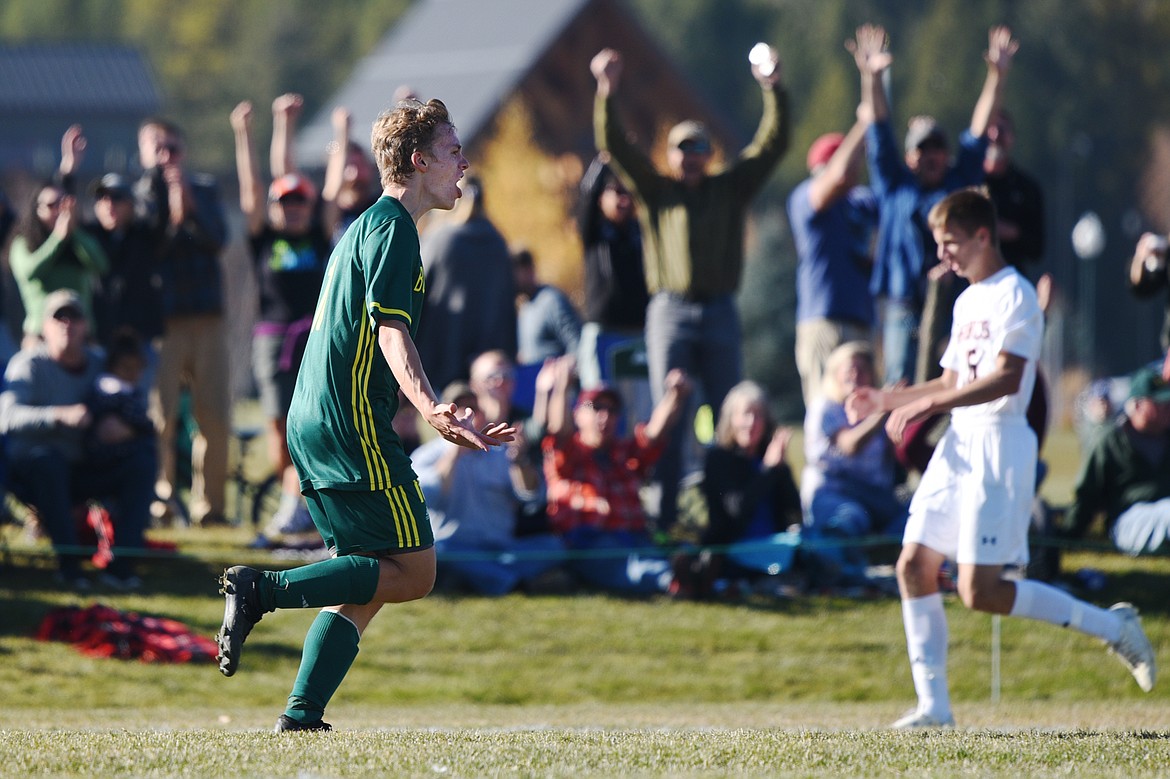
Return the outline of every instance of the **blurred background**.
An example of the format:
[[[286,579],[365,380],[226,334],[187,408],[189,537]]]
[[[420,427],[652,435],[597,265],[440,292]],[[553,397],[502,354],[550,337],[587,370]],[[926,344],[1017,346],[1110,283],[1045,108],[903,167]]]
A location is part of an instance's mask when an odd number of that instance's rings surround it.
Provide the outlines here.
[[[710,123],[726,156],[748,141],[760,114],[759,88],[750,75],[746,52],[759,40],[779,49],[792,112],[792,144],[782,166],[755,207],[749,234],[749,260],[741,293],[747,374],[769,388],[781,419],[797,423],[803,413],[793,356],[795,256],[784,213],[784,198],[805,175],[805,151],[815,136],[850,126],[858,100],[857,71],[842,42],[864,21],[887,27],[894,59],[890,89],[898,134],[913,114],[933,113],[954,138],[967,124],[986,70],[982,61],[989,25],[1008,23],[1022,44],[1003,99],[1017,126],[1016,162],[1040,181],[1046,198],[1047,247],[1042,266],[1056,278],[1057,301],[1050,318],[1045,360],[1054,392],[1055,423],[1065,422],[1072,396],[1092,378],[1121,374],[1158,356],[1159,300],[1135,301],[1125,283],[1129,257],[1141,231],[1170,229],[1170,80],[1170,3],[1159,0],[899,0],[390,0],[209,0],[181,5],[160,0],[6,0],[0,8],[0,185],[21,211],[33,182],[50,174],[59,159],[61,134],[80,121],[90,141],[83,181],[112,170],[136,171],[135,128],[144,116],[161,113],[187,130],[189,167],[216,175],[237,228],[224,263],[247,270],[235,193],[229,110],[243,98],[256,104],[256,138],[268,143],[272,98],[289,91],[305,96],[296,161],[308,172],[323,169],[330,111],[339,104],[353,109],[357,139],[365,142],[368,123],[402,85],[448,103],[474,168],[486,183],[487,211],[508,240],[533,247],[540,275],[581,299],[581,252],[571,220],[578,178],[592,154],[590,57],[604,45],[620,48],[628,60],[620,106],[644,144],[660,158],[665,129],[682,117],[697,116]],[[229,285],[237,331],[246,335],[251,324],[248,270],[239,271],[241,283]],[[248,380],[247,355],[233,356],[241,393]]]

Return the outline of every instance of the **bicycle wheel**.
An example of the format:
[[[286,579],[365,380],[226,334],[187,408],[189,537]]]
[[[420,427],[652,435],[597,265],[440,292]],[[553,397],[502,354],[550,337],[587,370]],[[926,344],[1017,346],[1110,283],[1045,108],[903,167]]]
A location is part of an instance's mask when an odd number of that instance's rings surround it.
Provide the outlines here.
[[[277,510],[281,501],[281,481],[276,474],[271,474],[252,487],[251,519],[254,527],[263,530]]]

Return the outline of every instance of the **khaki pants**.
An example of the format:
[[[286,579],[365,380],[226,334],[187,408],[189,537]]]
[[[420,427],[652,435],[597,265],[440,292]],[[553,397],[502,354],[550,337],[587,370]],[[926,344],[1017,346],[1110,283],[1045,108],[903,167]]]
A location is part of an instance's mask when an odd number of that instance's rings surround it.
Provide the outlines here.
[[[819,318],[799,322],[796,327],[795,352],[796,365],[801,379],[804,403],[807,409],[814,397],[821,395],[826,359],[835,348],[846,342],[859,341],[872,345],[874,336],[871,329],[856,323]]]
[[[231,426],[231,393],[224,317],[219,314],[170,317],[166,323],[166,335],[159,349],[158,373],[152,398],[152,413],[159,431],[159,498],[173,498],[175,473],[175,446],[180,390],[185,385],[191,393],[192,410],[200,431],[192,446],[192,484],[189,509],[192,521],[198,523],[209,514],[224,516],[229,438]]]

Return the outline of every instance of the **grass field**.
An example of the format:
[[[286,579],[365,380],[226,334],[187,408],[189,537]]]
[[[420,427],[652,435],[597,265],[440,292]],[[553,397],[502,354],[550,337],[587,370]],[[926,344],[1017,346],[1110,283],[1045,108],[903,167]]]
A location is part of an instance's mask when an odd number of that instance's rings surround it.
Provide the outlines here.
[[[125,595],[98,591],[84,598],[58,591],[42,555],[17,545],[0,562],[0,693],[6,715],[0,734],[0,776],[987,776],[1161,776],[1170,774],[1170,692],[1165,681],[1147,696],[1095,640],[1046,625],[1003,619],[1000,699],[991,701],[992,620],[948,602],[951,644],[950,671],[958,730],[932,733],[893,733],[882,728],[913,702],[897,600],[859,601],[817,596],[790,600],[760,597],[720,604],[675,603],[663,599],[627,600],[600,596],[475,598],[440,595],[387,610],[370,626],[353,669],[326,715],[338,731],[279,738],[269,733],[295,675],[301,641],[313,613],[286,610],[266,617],[249,640],[239,674],[224,680],[211,665],[156,665],[84,657],[65,644],[35,642],[30,635],[52,606],[99,601],[115,607],[178,618],[208,636],[217,630],[223,606],[214,579],[227,562],[278,564],[260,553],[241,551],[247,530],[169,530],[158,535],[177,541],[184,556],[147,564],[148,593]],[[1140,559],[1081,552],[1066,555],[1066,571],[1092,566],[1107,572],[1106,590],[1086,596],[1097,604],[1133,600],[1160,655],[1170,644],[1170,559]]]

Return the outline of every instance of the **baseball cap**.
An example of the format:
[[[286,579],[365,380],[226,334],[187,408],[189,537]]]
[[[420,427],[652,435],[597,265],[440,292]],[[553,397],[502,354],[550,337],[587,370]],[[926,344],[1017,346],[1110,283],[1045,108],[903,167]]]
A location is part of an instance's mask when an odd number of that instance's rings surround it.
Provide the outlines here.
[[[919,117],[911,122],[905,138],[905,151],[909,152],[919,148],[932,141],[945,147],[947,146],[947,138],[944,131],[935,119],[931,117]]]
[[[592,404],[598,400],[604,398],[609,399],[615,407],[620,408],[622,405],[622,400],[620,394],[613,388],[605,384],[601,384],[594,387],[587,389],[581,391],[577,398],[575,407],[579,408],[587,403]]]
[[[1137,371],[1131,375],[1129,393],[1129,399],[1147,398],[1156,403],[1170,402],[1170,385],[1163,379],[1158,370],[1153,367],[1147,366]]]
[[[806,160],[807,167],[810,172],[829,161],[844,140],[844,135],[836,132],[821,135],[809,147]]]
[[[703,153],[710,151],[711,143],[706,127],[702,123],[692,120],[686,120],[675,125],[668,134],[668,147],[673,148],[679,148],[685,151],[692,151]]]
[[[43,311],[45,318],[54,317],[59,313],[66,310],[71,310],[80,316],[85,312],[80,295],[72,289],[63,288],[54,291],[46,296]]]
[[[306,178],[298,173],[288,173],[274,180],[270,187],[268,195],[270,202],[275,202],[290,195],[298,195],[307,200],[313,199],[316,194],[315,186]]]
[[[107,173],[97,182],[93,189],[93,194],[99,198],[107,194],[112,196],[117,199],[128,199],[132,197],[132,188],[128,179],[120,174],[116,173]]]

